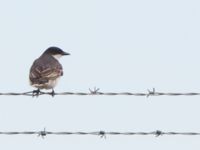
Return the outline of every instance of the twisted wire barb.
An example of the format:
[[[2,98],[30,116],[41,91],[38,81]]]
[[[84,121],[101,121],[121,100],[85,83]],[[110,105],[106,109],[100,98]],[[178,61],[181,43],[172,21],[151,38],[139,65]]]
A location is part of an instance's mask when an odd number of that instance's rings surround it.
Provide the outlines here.
[[[157,137],[163,135],[174,135],[191,136],[200,135],[200,133],[196,132],[165,132],[158,130],[150,132],[109,132],[103,131],[85,132],[56,132],[46,131],[46,129],[45,129],[41,131],[33,131],[15,132],[0,132],[0,135],[36,135],[43,138],[48,135],[91,135],[100,136],[102,138],[106,138],[107,135],[122,135],[127,136],[140,135],[138,136],[152,135]]]
[[[190,92],[183,93],[181,92],[157,92],[154,87],[153,90],[146,90],[148,91],[143,93],[133,92],[102,92],[98,91],[101,89],[97,88],[93,88],[95,89],[89,89],[89,92],[59,92],[61,93],[44,92],[40,91],[36,96],[35,94],[34,91],[25,92],[19,93],[12,92],[6,93],[0,93],[0,96],[33,96],[33,97],[35,96],[37,97],[41,95],[49,95],[53,96],[58,95],[64,96],[62,95],[68,95],[85,96],[89,96],[94,95],[103,96],[144,96],[148,98],[148,97],[153,96],[199,96],[200,94],[200,93]]]

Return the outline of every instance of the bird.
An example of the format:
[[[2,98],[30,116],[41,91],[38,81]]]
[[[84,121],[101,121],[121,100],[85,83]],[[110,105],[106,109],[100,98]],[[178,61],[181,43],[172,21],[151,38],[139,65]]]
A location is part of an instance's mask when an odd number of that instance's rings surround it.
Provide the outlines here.
[[[46,90],[52,89],[52,91],[51,93],[53,97],[55,95],[54,88],[57,84],[58,81],[61,76],[63,76],[63,69],[62,65],[58,61],[60,57],[67,55],[70,55],[70,53],[65,52],[61,49],[57,47],[53,46],[46,49],[41,56],[34,61],[30,69],[29,77],[30,85],[36,88],[37,88],[37,90],[33,90],[33,96],[37,96],[42,92],[39,90],[43,89],[47,89]]]

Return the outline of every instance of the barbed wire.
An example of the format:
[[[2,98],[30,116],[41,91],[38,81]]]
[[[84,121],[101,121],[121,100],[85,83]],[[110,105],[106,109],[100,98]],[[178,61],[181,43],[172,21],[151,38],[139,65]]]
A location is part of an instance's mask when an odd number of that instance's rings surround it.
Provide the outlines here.
[[[1,132],[0,130],[0,135],[36,135],[43,138],[47,136],[48,135],[91,135],[100,136],[102,139],[103,137],[105,138],[109,135],[117,135],[132,136],[136,135],[139,136],[152,135],[158,137],[164,135],[173,135],[190,136],[195,136],[200,135],[200,133],[196,132],[165,132],[158,130],[150,132],[109,132],[103,131],[85,132],[81,132],[83,131],[77,132],[68,132],[70,131],[62,132],[58,132],[46,131],[45,127],[44,130],[40,131],[32,131],[16,132],[17,131],[9,132]]]
[[[89,92],[62,92],[58,93],[54,92],[44,92],[36,90],[32,91],[19,93],[13,92],[4,93],[0,92],[0,96],[28,96],[37,97],[41,95],[49,95],[53,96],[58,95],[68,95],[85,96],[89,96],[91,95],[104,96],[102,95],[107,96],[142,96],[146,97],[155,96],[199,96],[200,94],[200,93],[196,92],[157,92],[154,87],[153,90],[147,90],[147,92],[140,93],[136,92],[100,92],[100,90],[99,88],[95,88],[93,89],[89,89]]]

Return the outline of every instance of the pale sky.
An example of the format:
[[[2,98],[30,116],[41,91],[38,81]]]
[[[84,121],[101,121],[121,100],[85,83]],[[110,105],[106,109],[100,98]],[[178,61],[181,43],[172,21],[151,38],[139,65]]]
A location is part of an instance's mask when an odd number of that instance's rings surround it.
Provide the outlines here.
[[[64,69],[64,75],[55,89],[56,92],[88,92],[88,88],[98,87],[103,92],[144,92],[155,87],[157,91],[168,92],[199,92],[200,86],[200,72],[198,68],[200,51],[200,19],[200,2],[196,0],[170,0],[166,1],[152,0],[142,0],[138,1],[128,0],[75,0],[71,1],[63,0],[18,0],[14,1],[8,0],[0,0],[0,17],[1,21],[0,36],[1,46],[0,65],[1,69],[0,92],[23,92],[33,90],[28,81],[29,70],[34,60],[42,54],[44,50],[50,46],[57,46],[72,54],[60,60]],[[0,96],[0,131],[41,131],[45,126],[48,131],[97,131],[101,130],[110,131],[130,131],[134,132],[141,131],[148,132],[158,130],[180,132],[200,132],[200,122],[198,118],[200,101],[199,96],[189,97],[184,96],[174,97],[152,97],[116,96],[57,96],[53,98],[49,96],[42,96],[36,98],[21,96]],[[0,149],[7,150],[19,149],[24,150],[46,149],[51,150],[55,149],[64,150],[68,149],[73,150],[85,149],[92,150],[113,149],[117,150],[148,149],[160,150],[179,149],[184,150],[188,149],[199,150],[200,146],[200,136],[162,136],[157,138],[153,136],[107,136],[106,140],[95,136],[61,136],[49,135],[44,140],[34,135],[20,135],[12,136],[0,135]]]

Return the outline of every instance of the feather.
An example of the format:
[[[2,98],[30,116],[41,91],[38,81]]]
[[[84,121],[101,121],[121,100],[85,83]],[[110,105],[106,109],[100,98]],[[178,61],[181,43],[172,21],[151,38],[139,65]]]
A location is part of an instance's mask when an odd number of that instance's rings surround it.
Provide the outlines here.
[[[53,80],[55,80],[61,76],[63,75],[63,70],[61,65],[56,59],[51,56],[47,55],[42,55],[41,57],[35,60],[30,70],[29,78],[31,83],[31,85],[43,86],[48,86],[48,83]]]

